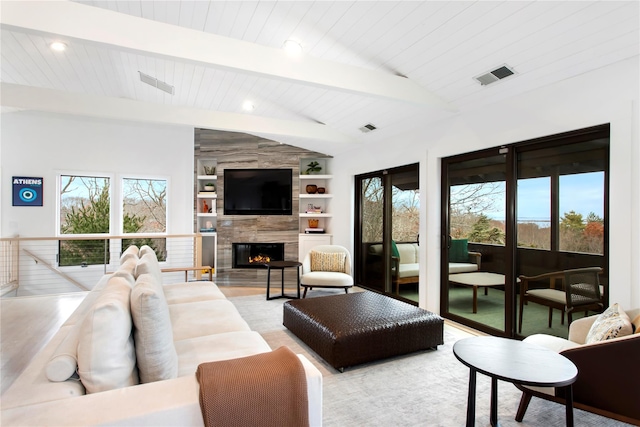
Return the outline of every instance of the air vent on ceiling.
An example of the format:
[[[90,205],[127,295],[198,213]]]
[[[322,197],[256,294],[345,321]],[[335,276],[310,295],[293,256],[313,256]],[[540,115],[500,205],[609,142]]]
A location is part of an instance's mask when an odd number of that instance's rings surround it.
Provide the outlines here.
[[[150,85],[171,95],[175,94],[174,93],[174,86],[172,86],[151,76],[150,76],[139,71],[140,79],[142,82]]]
[[[515,73],[508,65],[503,65],[503,66],[478,76],[474,77],[481,85],[487,85],[495,82],[515,74]]]
[[[374,125],[369,123],[359,128],[359,130],[363,132],[363,133],[367,133],[373,131],[377,129]]]

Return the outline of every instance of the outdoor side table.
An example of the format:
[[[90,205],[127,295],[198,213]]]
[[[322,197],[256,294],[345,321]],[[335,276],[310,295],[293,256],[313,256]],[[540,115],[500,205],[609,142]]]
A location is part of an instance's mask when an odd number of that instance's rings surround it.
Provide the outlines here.
[[[301,286],[300,281],[300,268],[302,265],[302,263],[295,261],[272,261],[264,264],[267,268],[267,284],[266,299],[269,300],[280,298],[299,299]],[[284,293],[284,270],[287,268],[297,268],[297,296],[289,296]],[[281,295],[271,297],[270,294],[271,272],[272,269],[277,269],[281,270]]]

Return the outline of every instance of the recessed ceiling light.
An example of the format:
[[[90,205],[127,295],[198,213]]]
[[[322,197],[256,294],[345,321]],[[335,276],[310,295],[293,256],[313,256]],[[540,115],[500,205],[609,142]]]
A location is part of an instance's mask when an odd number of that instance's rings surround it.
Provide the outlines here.
[[[297,41],[292,39],[289,39],[284,42],[283,47],[287,53],[296,55],[302,53],[303,48],[301,44]]]
[[[253,111],[255,108],[254,104],[250,101],[249,102],[248,100],[243,103],[242,108],[246,111]]]
[[[65,43],[59,41],[55,41],[50,44],[50,48],[56,51],[61,51],[59,52],[66,50],[67,46]]]

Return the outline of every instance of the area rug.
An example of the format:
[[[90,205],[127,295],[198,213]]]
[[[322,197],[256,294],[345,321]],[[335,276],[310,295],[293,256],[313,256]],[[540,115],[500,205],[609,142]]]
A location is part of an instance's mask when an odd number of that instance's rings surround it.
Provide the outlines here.
[[[260,333],[273,349],[283,345],[289,346],[294,352],[304,354],[323,374],[323,426],[329,427],[374,426],[378,427],[423,426],[463,426],[466,422],[466,416],[469,370],[456,359],[452,351],[453,343],[470,335],[452,326],[445,325],[445,343],[436,350],[423,351],[348,368],[342,373],[331,367],[282,325],[282,305],[286,300],[282,299],[267,301],[263,295],[230,298],[252,329]],[[498,387],[498,415],[502,427],[566,426],[564,406],[533,398],[522,424],[514,420],[521,394],[512,384],[500,381]],[[490,378],[478,373],[477,380],[476,411],[476,426],[489,426]],[[574,413],[576,426],[625,426],[629,425],[576,409]],[[329,295],[329,291],[314,290],[313,298]]]

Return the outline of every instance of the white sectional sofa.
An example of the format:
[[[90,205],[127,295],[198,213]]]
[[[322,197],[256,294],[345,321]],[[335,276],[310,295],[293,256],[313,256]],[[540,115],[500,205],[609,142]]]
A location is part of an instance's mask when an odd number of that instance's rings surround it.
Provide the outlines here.
[[[48,343],[2,396],[0,422],[3,426],[140,425],[167,426],[202,426],[203,422],[199,401],[199,386],[195,373],[199,364],[254,355],[272,350],[263,338],[251,328],[213,282],[196,282],[162,285],[160,268],[154,252],[148,247],[131,247],[122,255],[120,268],[114,273],[105,275]],[[311,426],[322,426],[322,375],[304,356],[298,355],[305,372],[307,383],[309,420]]]

